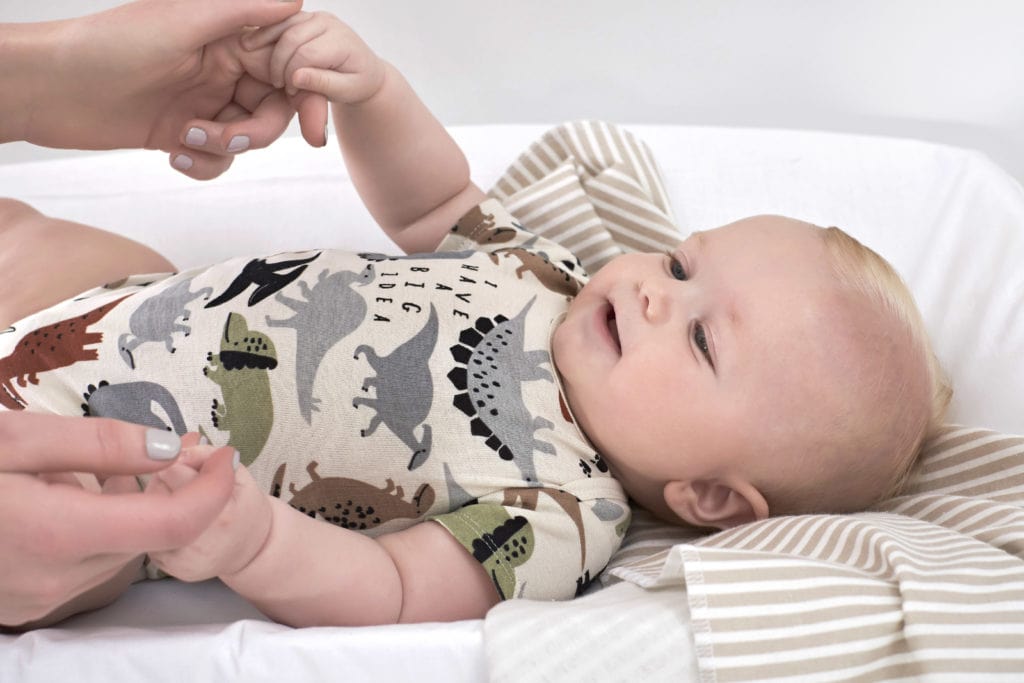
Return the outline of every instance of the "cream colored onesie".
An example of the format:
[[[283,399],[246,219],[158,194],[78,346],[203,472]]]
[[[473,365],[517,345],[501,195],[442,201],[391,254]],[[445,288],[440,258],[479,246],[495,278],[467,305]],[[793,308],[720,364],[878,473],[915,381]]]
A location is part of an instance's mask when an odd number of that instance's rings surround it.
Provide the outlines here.
[[[372,534],[395,531],[432,518],[444,525],[489,572],[502,598],[562,599],[574,596],[595,578],[617,548],[630,518],[626,497],[599,456],[575,426],[562,397],[550,354],[551,333],[586,277],[574,257],[558,245],[524,231],[496,200],[488,200],[463,217],[434,253],[395,257],[324,250],[236,260],[172,275],[140,276],[89,292],[22,320],[0,336],[0,405],[7,409],[107,416],[178,432],[201,430],[214,445],[232,444],[263,489],[320,520]]]

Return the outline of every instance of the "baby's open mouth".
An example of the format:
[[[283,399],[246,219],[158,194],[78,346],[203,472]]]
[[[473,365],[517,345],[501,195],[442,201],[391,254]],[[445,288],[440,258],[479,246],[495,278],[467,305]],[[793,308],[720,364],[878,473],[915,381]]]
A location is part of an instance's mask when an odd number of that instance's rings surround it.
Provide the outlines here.
[[[613,342],[617,350],[621,353],[621,344],[618,331],[615,312],[613,307],[609,305],[606,322]]]

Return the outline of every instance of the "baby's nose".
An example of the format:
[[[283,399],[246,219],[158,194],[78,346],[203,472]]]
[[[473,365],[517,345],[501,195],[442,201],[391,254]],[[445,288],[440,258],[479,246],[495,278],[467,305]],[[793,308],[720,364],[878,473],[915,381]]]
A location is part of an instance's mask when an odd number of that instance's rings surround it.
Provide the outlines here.
[[[640,284],[638,294],[642,311],[645,319],[651,323],[663,323],[671,312],[671,304],[672,298],[666,286],[656,280],[647,280]]]

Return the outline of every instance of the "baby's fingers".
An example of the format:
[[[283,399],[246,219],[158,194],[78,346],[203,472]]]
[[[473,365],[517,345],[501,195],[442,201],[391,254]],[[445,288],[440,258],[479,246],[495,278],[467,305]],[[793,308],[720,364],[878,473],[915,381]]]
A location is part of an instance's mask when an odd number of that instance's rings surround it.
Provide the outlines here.
[[[262,27],[248,33],[241,38],[241,43],[244,49],[251,51],[259,49],[275,43],[283,33],[293,26],[308,21],[314,14],[307,12],[299,12],[286,20],[272,25]]]
[[[271,83],[277,88],[284,88],[287,84],[287,69],[290,62],[295,58],[297,53],[307,44],[315,40],[325,33],[327,29],[323,22],[315,21],[308,21],[292,27],[281,35],[273,50],[269,64]]]
[[[303,67],[296,70],[292,76],[292,82],[295,86],[304,90],[324,95],[330,101],[354,104],[367,99],[374,94],[379,86],[371,79],[360,73],[355,74],[343,73],[328,69],[323,69],[311,67]]]

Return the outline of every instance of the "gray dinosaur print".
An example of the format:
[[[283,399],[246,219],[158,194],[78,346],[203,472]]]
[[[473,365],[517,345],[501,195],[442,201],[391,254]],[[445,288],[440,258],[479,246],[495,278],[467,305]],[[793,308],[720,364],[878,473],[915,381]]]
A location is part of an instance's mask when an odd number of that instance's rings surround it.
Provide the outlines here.
[[[190,286],[193,278],[186,278],[159,293],[143,301],[131,315],[129,321],[130,332],[119,335],[118,344],[120,356],[131,369],[136,367],[134,352],[141,345],[148,342],[163,342],[169,353],[174,353],[175,349],[173,334],[178,331],[188,337],[192,329],[184,323],[189,320],[189,313],[185,305],[200,297],[208,298],[214,292],[210,286],[191,293]]]
[[[277,292],[275,300],[293,310],[295,314],[289,318],[279,320],[266,316],[266,324],[271,327],[287,327],[296,330],[296,383],[300,412],[307,423],[311,423],[311,413],[318,410],[319,400],[312,395],[315,378],[324,356],[333,346],[356,329],[366,316],[367,306],[363,296],[352,289],[352,285],[366,286],[375,279],[375,270],[372,262],[361,271],[339,271],[331,274],[327,269],[320,272],[316,283],[311,287],[303,280],[297,282],[305,301],[286,296],[283,292]]]
[[[153,382],[145,381],[111,384],[106,381],[101,381],[96,385],[89,384],[83,396],[86,402],[82,404],[83,414],[88,416],[112,418],[162,430],[173,431],[179,435],[185,434],[188,430],[176,399],[164,386]],[[153,407],[161,409],[171,424],[167,423]]]
[[[368,427],[360,432],[363,437],[373,434],[382,422],[413,452],[407,468],[413,471],[429,458],[432,440],[431,426],[424,423],[433,401],[433,379],[429,364],[438,336],[438,321],[435,307],[431,305],[426,323],[415,335],[398,346],[387,356],[380,356],[367,344],[359,345],[354,352],[355,359],[363,354],[377,375],[365,378],[362,389],[366,391],[371,387],[376,388],[376,398],[354,397],[353,407],[368,406],[376,411]],[[413,430],[422,423],[422,436],[417,439]]]
[[[474,326],[463,330],[458,344],[449,348],[457,364],[448,374],[448,378],[459,392],[453,399],[453,404],[471,418],[471,430],[474,435],[484,437],[485,443],[503,459],[515,461],[524,481],[536,486],[538,482],[533,458],[534,450],[554,456],[555,450],[551,444],[534,438],[534,433],[541,428],[553,428],[554,424],[542,417],[531,415],[522,398],[522,382],[534,380],[553,381],[551,374],[540,366],[549,362],[549,354],[542,350],[527,351],[523,348],[525,316],[534,303],[535,297],[511,320],[500,314],[493,319],[479,317]]]
[[[372,262],[412,260],[462,260],[468,258],[479,252],[475,250],[462,250],[460,251],[447,251],[423,253],[414,253],[403,255],[390,255],[374,252],[358,253],[360,257]]]
[[[478,502],[476,497],[472,495],[456,481],[447,462],[443,466],[444,475],[448,494],[449,508],[453,510],[463,507],[468,504]]]

